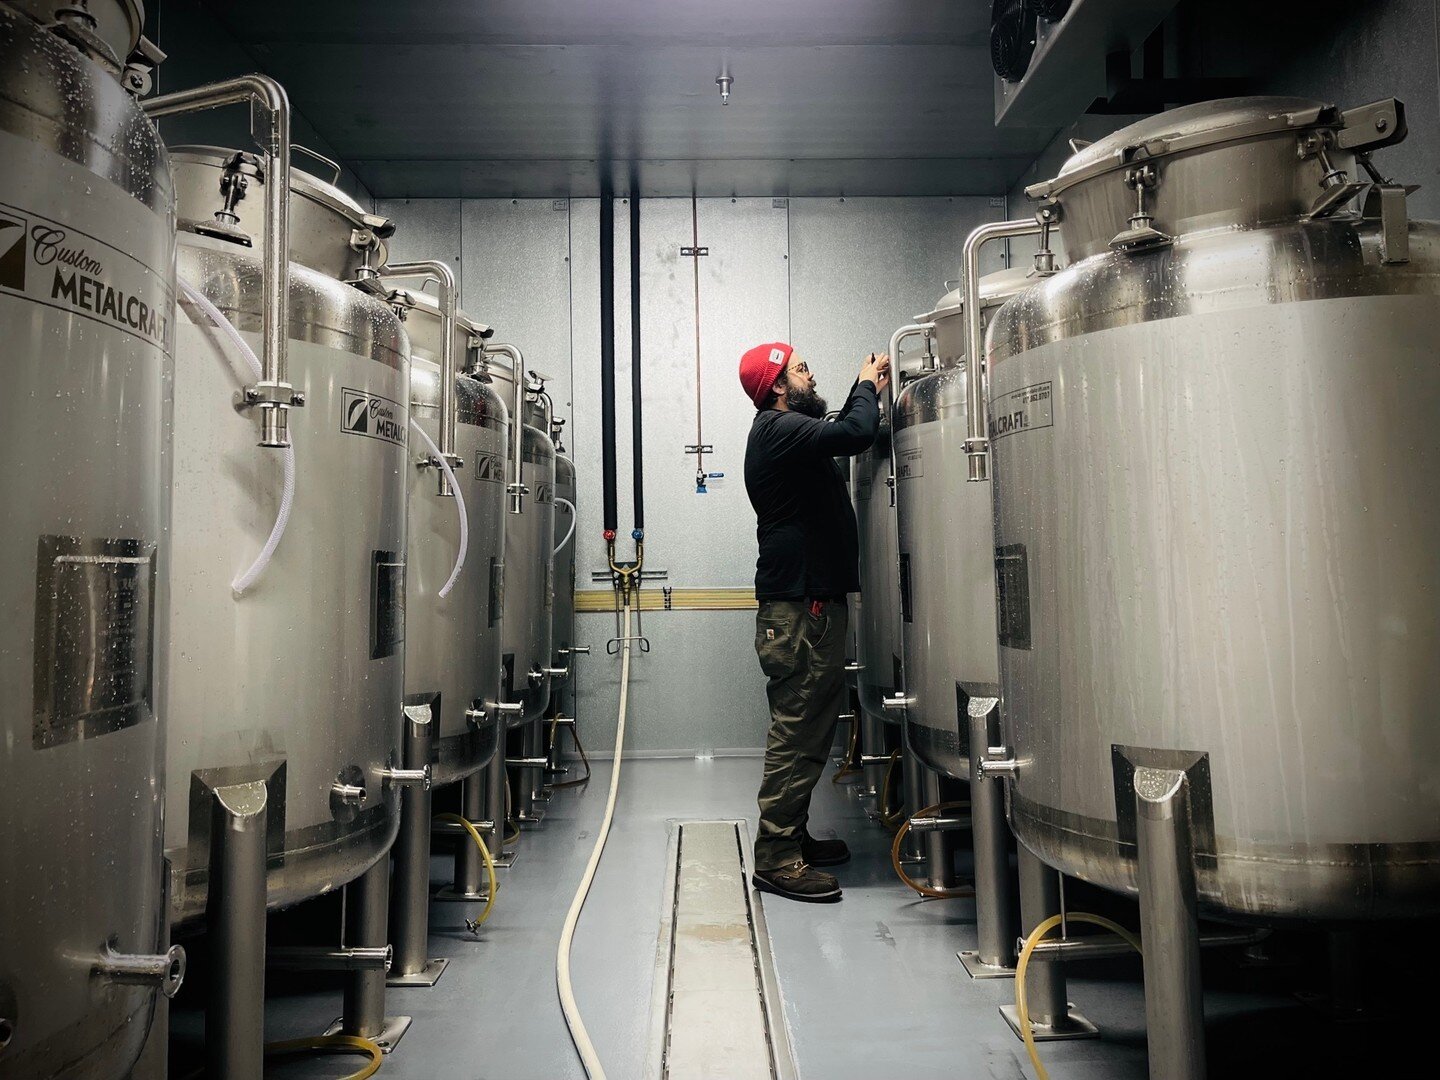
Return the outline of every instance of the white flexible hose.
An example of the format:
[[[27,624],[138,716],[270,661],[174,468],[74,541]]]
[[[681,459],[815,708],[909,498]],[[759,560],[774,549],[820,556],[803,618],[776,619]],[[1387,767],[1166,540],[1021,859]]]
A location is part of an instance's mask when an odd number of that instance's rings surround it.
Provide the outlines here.
[[[587,1075],[592,1080],[605,1080],[606,1075],[580,1015],[571,982],[570,955],[574,932],[597,870],[612,825],[618,793],[626,724],[631,653],[631,607],[627,604],[624,610],[621,678],[617,730],[609,791],[602,824],[581,881],[572,901],[563,926],[556,959],[556,982],[563,1013],[573,1041]]]
[[[282,448],[283,482],[281,499],[276,518],[265,544],[250,567],[232,581],[231,586],[235,597],[243,595],[261,576],[271,560],[286,530],[293,505],[296,477],[296,470],[293,445]],[[177,279],[181,291],[187,300],[194,304],[239,351],[254,379],[261,379],[263,370],[260,361],[249,344],[234,326],[207,297],[183,278]]]
[[[461,490],[451,466],[428,435],[412,416],[410,424],[423,441],[433,457],[438,461],[448,481],[455,500],[459,521],[459,548],[456,561],[446,582],[438,591],[437,595],[443,599],[450,593],[463,567],[468,549],[468,517]]]
[[[557,496],[553,500],[555,504],[567,507],[571,516],[569,528],[563,539],[554,548],[553,554],[559,554],[574,535],[577,519],[577,513],[573,502]]]

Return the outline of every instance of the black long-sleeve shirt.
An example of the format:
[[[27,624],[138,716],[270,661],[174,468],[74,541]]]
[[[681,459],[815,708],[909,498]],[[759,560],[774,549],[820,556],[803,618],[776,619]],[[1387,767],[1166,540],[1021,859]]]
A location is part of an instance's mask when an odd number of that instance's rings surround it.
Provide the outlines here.
[[[791,411],[763,410],[756,415],[747,444],[745,471],[746,490],[756,514],[759,551],[756,575],[756,594],[758,601],[837,598],[859,590],[857,524],[845,480],[834,458],[859,454],[871,446],[878,432],[879,410],[875,385],[868,380],[855,383],[837,419],[830,423]]]

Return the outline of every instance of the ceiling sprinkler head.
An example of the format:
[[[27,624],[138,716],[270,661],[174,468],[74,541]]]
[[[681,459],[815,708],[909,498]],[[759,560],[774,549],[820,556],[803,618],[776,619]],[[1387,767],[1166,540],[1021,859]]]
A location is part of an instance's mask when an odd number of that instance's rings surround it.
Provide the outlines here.
[[[728,105],[732,86],[734,80],[729,74],[723,74],[716,78],[716,84],[720,87],[721,95],[722,105]]]

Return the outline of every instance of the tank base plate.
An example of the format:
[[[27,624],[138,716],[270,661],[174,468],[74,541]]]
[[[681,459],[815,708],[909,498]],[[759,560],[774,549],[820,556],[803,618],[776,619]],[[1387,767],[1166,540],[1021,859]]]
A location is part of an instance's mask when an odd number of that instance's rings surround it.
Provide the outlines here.
[[[979,980],[992,979],[1013,979],[1015,975],[1015,969],[987,964],[981,961],[977,952],[970,950],[958,952],[957,957],[971,978]]]
[[[431,958],[420,971],[412,974],[392,974],[386,977],[386,987],[433,987],[439,980],[450,962],[446,958]]]
[[[488,901],[489,893],[485,891],[471,893],[458,891],[453,885],[442,887],[432,896],[435,901],[482,903]]]
[[[380,1033],[367,1037],[379,1047],[385,1055],[391,1053],[412,1025],[412,1018],[408,1016],[385,1017]],[[344,1034],[343,1016],[334,1021],[322,1034],[326,1036]]]
[[[1093,1038],[1098,1038],[1100,1033],[1098,1027],[1080,1014],[1074,1011],[1073,1004],[1067,1003],[1068,1015],[1067,1020],[1059,1025],[1043,1025],[1031,1021],[1032,1036],[1036,1042],[1057,1041]],[[1004,1005],[999,1008],[1000,1013],[1017,1037],[1023,1040],[1018,1013],[1014,1005]]]
[[[543,822],[545,815],[544,809],[539,807],[535,807],[528,813],[516,815],[515,820],[522,829],[533,828],[538,826]]]
[[[493,863],[497,869],[509,869],[514,865],[518,858],[518,849],[509,849],[501,852],[493,856]]]

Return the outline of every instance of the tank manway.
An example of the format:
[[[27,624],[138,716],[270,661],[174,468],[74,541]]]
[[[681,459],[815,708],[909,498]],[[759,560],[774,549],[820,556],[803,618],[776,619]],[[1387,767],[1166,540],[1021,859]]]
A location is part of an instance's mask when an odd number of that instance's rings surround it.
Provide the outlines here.
[[[769,938],[759,897],[749,887],[745,853],[749,849],[744,823],[732,821],[681,821],[672,834],[669,880],[657,958],[654,1035],[647,1077],[668,1080],[795,1080],[796,1074],[776,983]]]

